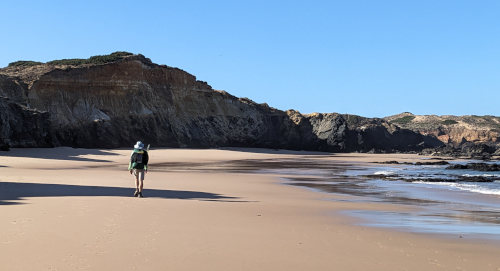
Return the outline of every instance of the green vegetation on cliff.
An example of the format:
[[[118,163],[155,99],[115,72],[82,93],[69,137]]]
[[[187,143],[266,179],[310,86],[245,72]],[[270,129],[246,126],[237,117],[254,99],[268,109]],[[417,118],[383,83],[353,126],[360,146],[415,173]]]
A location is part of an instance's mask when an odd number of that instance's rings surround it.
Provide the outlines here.
[[[400,124],[402,124],[400,125],[409,123],[416,117],[409,115],[411,116],[406,116],[396,119],[393,120],[392,123]]]
[[[450,119],[447,119],[443,121],[442,124],[445,125],[450,125],[457,124],[458,122],[454,120]]]
[[[132,55],[132,53],[119,51],[115,52],[108,55],[99,55],[93,56],[87,59],[67,59],[55,60],[47,62],[47,64],[54,65],[72,65],[95,64],[104,64],[112,62],[114,62],[121,59],[126,56]]]
[[[47,62],[47,64],[52,65],[78,65],[87,64],[87,59],[63,59],[59,60],[55,60]]]
[[[9,63],[8,67],[26,67],[40,65],[44,64],[55,65],[68,65],[75,66],[87,64],[92,64],[96,65],[109,63],[117,61],[125,57],[134,54],[127,52],[122,51],[118,51],[107,55],[100,55],[92,56],[87,59],[77,59],[79,58],[71,59],[63,59],[50,61],[46,63],[39,62],[35,61],[18,61]]]
[[[20,60],[22,61],[17,61],[9,63],[8,66],[9,67],[25,67],[38,65],[43,64],[42,62],[32,61],[28,61]]]

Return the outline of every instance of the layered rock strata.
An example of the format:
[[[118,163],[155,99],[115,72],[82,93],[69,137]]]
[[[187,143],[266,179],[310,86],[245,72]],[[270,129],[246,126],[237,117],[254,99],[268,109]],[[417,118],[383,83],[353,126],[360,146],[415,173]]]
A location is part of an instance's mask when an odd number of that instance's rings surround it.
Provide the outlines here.
[[[437,148],[427,149],[422,153],[429,154],[452,156],[462,156],[483,159],[500,156],[500,117],[490,116],[477,116],[471,115],[461,116],[443,115],[445,116],[427,115],[416,115],[407,112],[400,114],[384,118],[387,121],[403,129],[408,129],[426,136],[431,136],[436,138],[446,145]]]
[[[454,146],[459,146],[467,142],[478,143],[500,143],[500,117],[490,116],[455,116],[447,115],[443,116],[429,115],[415,115],[408,112],[384,118],[387,121],[402,128],[407,129],[426,135],[431,135],[437,138],[445,144],[450,144]]]
[[[206,82],[199,81],[192,75],[179,69],[153,63],[142,55],[129,55],[105,64],[59,65],[42,64],[26,67],[9,67],[0,70],[0,96],[8,97],[0,105],[1,114],[8,117],[2,118],[2,140],[11,146],[22,147],[45,146],[64,146],[98,148],[130,147],[138,139],[156,146],[185,147],[212,147],[235,146],[277,148],[345,152],[355,151],[372,152],[418,151],[424,148],[444,145],[433,136],[401,128],[383,119],[373,119],[350,115],[334,114],[311,114],[305,115],[293,110],[283,111],[243,98],[237,98],[224,91],[213,90]]]

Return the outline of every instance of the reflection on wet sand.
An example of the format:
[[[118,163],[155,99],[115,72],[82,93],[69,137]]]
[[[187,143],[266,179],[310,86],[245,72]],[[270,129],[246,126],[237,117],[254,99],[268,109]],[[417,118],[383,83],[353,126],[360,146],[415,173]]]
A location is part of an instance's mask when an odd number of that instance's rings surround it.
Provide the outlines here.
[[[156,164],[151,165],[156,171],[182,171],[247,173],[256,174],[262,173],[280,175],[286,184],[305,187],[329,193],[353,195],[351,201],[376,202],[383,202],[414,206],[418,206],[418,211],[395,212],[373,211],[361,211],[353,210],[345,213],[365,219],[364,225],[390,227],[411,231],[438,233],[460,233],[498,235],[500,222],[500,209],[495,207],[498,202],[488,205],[475,204],[474,199],[462,202],[453,195],[434,190],[423,190],[411,183],[366,173],[372,168],[364,164],[351,164],[344,162],[327,160],[328,156],[305,156],[301,157],[274,159],[249,159],[201,163],[175,162]]]

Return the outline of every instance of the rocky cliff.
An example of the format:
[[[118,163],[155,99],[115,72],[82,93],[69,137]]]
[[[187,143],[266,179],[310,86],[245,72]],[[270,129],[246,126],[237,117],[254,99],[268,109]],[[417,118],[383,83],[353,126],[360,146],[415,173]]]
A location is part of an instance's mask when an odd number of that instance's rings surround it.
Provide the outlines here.
[[[470,156],[486,154],[491,154],[500,155],[500,117],[490,116],[458,116],[446,115],[442,116],[430,115],[416,115],[406,112],[404,113],[384,118],[386,121],[403,129],[408,129],[423,135],[434,137],[446,144],[446,148],[439,149],[446,153],[458,152]]]
[[[500,117],[488,116],[455,116],[447,115],[443,116],[429,115],[414,115],[410,113],[404,113],[393,116],[386,117],[385,120],[402,128],[412,130],[422,134],[434,136],[444,143],[449,143],[457,146],[466,142],[481,143],[487,143],[491,142],[495,143],[500,142]]]
[[[45,63],[21,61],[0,70],[0,96],[6,97],[0,100],[0,112],[2,116],[2,144],[19,147],[48,146],[98,147],[102,148],[129,147],[138,139],[156,146],[187,147],[206,147],[237,146],[316,150],[341,152],[358,151],[392,152],[397,151],[417,151],[430,147],[445,145],[433,135],[411,130],[383,119],[337,114],[311,114],[305,115],[293,110],[283,111],[243,98],[237,98],[224,91],[213,90],[206,82],[196,80],[195,76],[176,68],[155,64],[143,56],[120,52],[105,56],[99,56],[86,59],[61,60]]]
[[[30,109],[5,97],[0,97],[0,150],[7,150],[11,147],[49,147],[53,146],[50,131],[49,113],[36,110]]]

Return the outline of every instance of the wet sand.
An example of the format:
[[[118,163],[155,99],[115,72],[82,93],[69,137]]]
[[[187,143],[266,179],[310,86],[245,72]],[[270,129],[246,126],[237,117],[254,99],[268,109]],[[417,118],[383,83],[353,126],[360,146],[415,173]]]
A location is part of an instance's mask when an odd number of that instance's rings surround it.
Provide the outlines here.
[[[57,148],[53,149],[15,149],[10,152],[0,153],[0,270],[500,270],[500,245],[497,241],[400,232],[392,230],[358,226],[355,219],[342,213],[351,210],[379,210],[408,211],[414,207],[395,203],[354,201],[352,197],[365,197],[316,192],[296,186],[283,185],[283,178],[300,175],[312,177],[305,169],[315,166],[317,170],[341,173],[344,166],[357,167],[371,166],[367,162],[395,160],[410,162],[419,161],[421,157],[410,155],[330,154],[253,149],[202,150],[168,149],[150,151],[151,170],[146,177],[144,198],[133,198],[133,180],[126,169],[130,150],[96,150]]]

